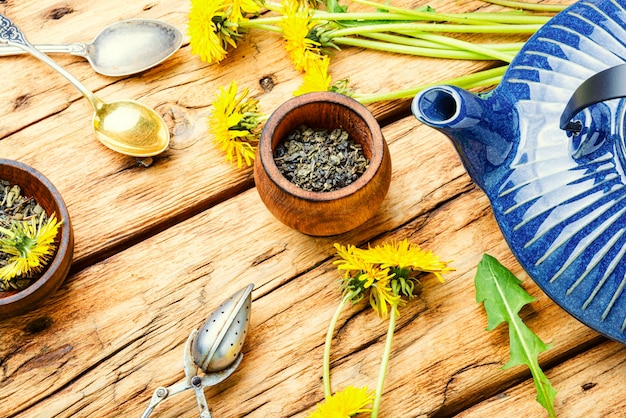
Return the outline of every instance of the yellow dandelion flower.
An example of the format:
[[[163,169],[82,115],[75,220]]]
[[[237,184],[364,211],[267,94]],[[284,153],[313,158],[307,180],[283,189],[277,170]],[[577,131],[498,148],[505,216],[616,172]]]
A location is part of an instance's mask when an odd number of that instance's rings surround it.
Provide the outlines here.
[[[252,165],[256,152],[256,146],[259,140],[260,134],[258,127],[265,118],[259,111],[258,101],[252,98],[247,98],[248,89],[237,95],[238,87],[236,82],[232,81],[226,90],[221,86],[213,104],[213,111],[208,120],[209,131],[214,135],[215,142],[225,152],[227,161],[232,162],[236,157],[238,167],[242,168],[244,160],[248,167]]]
[[[259,4],[254,0],[231,0],[231,10],[228,16],[228,20],[234,22],[239,22],[245,19],[245,15],[250,14],[255,14],[259,13],[261,8]]]
[[[328,73],[328,68],[330,61],[330,57],[323,55],[322,56],[306,51],[304,74],[303,79],[303,83],[298,90],[293,93],[296,96],[311,92],[328,91],[331,87],[332,80]]]
[[[381,265],[381,267],[407,269],[433,273],[443,283],[442,274],[450,272],[455,270],[448,266],[449,261],[441,261],[439,257],[435,255],[431,252],[422,250],[418,245],[412,244],[406,239],[399,242],[395,241],[370,248],[366,250],[359,250],[358,254],[364,261]]]
[[[361,250],[352,245],[345,247],[338,244],[334,244],[337,250],[337,254],[341,259],[334,261],[340,271],[345,271],[345,279],[350,279],[352,274],[356,273],[355,279],[362,283],[360,287],[365,289],[369,288],[374,282],[387,279],[389,275],[389,268],[381,269],[377,265],[365,261],[361,256]]]
[[[386,319],[389,313],[388,306],[395,310],[399,316],[399,310],[398,308],[402,302],[401,296],[397,295],[391,286],[392,280],[391,276],[388,276],[384,279],[378,280],[372,284],[372,285],[369,289],[369,301],[370,305],[381,319]]]
[[[228,26],[227,16],[226,12],[228,7],[223,0],[191,0],[191,5],[188,22],[188,33],[190,37],[191,52],[199,56],[201,60],[209,63],[220,62],[226,57],[228,45],[234,47],[238,46],[233,38],[240,36],[237,31],[237,26],[235,22]]]
[[[340,258],[333,263],[337,265],[338,270],[344,271],[344,275],[342,279],[342,287],[345,294],[349,295],[350,300],[355,303],[362,299],[369,292],[369,303],[381,318],[386,318],[388,314],[388,305],[397,310],[398,305],[401,297],[394,293],[391,283],[394,275],[389,268],[380,268],[379,265],[367,262],[359,255],[363,252],[352,245],[345,247],[335,243],[335,247]]]
[[[334,246],[337,250],[337,254],[340,259],[333,262],[336,266],[337,264],[339,270],[356,271],[362,271],[367,270],[368,266],[360,255],[354,254],[359,250],[353,245],[344,246],[335,242]]]
[[[344,390],[337,392],[318,405],[315,411],[309,413],[308,418],[349,418],[363,412],[369,412],[372,410],[365,407],[373,402],[374,397],[367,387],[359,388],[352,386],[348,386]]]
[[[318,24],[312,19],[312,11],[306,2],[301,3],[297,0],[284,0],[282,4],[284,19],[280,24],[282,28],[285,41],[285,48],[294,64],[297,71],[303,71],[306,67],[306,63],[310,56],[306,53],[317,55],[321,55],[320,48],[321,44],[310,37],[310,31]]]
[[[6,282],[17,276],[27,276],[41,271],[55,250],[54,240],[57,234],[58,229],[63,221],[58,222],[54,213],[45,223],[39,222],[33,218],[30,222],[26,221],[21,221],[13,222],[10,229],[0,228],[0,251],[10,255],[7,264],[0,269],[0,278]]]

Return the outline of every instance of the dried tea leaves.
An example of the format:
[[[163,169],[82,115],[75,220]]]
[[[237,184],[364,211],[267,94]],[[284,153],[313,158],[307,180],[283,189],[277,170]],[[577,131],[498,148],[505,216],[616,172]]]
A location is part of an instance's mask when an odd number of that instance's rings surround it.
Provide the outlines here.
[[[330,132],[324,129],[315,129],[302,125],[290,133],[276,148],[274,152],[274,159],[281,174],[293,183],[305,190],[316,192],[328,192],[342,188],[352,183],[362,175],[369,165],[369,161],[364,155],[362,146],[350,138],[348,133],[340,129],[335,129]]]

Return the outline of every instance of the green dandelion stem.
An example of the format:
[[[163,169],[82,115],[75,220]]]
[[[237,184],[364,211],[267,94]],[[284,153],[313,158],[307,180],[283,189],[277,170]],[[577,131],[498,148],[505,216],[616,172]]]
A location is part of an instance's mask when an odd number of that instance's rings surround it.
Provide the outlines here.
[[[534,24],[542,25],[548,22],[553,16],[553,14],[547,15],[526,14],[525,12],[516,11],[512,12],[471,12],[466,14],[485,23],[490,22],[501,24],[515,25]],[[444,13],[443,16],[447,16]]]
[[[516,24],[545,24],[552,16],[544,16],[532,15],[517,11],[499,12],[481,12],[459,13],[452,14],[446,13],[441,13],[432,11],[412,10],[379,3],[367,0],[352,0],[353,2],[371,6],[383,10],[399,14],[418,17],[420,20],[446,22],[453,22],[471,24],[478,22],[485,24],[489,22],[497,23]],[[555,12],[558,10],[542,10],[539,11]]]
[[[473,57],[475,54],[470,54],[466,51],[459,51],[458,47],[430,40],[419,38],[392,34],[384,33],[369,33],[361,35],[361,36],[386,42],[403,45],[440,50],[459,52]],[[482,44],[481,47],[503,52],[516,53],[525,45],[525,42],[515,42],[511,43],[496,43]]]
[[[544,12],[557,13],[565,9],[568,5],[545,4],[529,3],[531,2],[508,0],[482,0],[492,4],[516,9],[531,10],[531,11]]]
[[[338,13],[328,12],[323,10],[311,9],[312,20],[339,21],[363,21],[374,20],[378,21],[399,20],[407,21],[424,20],[424,18],[420,18],[418,19],[407,13],[386,13],[382,14],[379,12],[354,12]],[[272,2],[266,2],[265,4],[267,9],[274,12],[282,13],[283,9],[281,4]],[[286,17],[284,16],[277,16],[275,17],[264,17],[253,19],[254,20],[262,21],[268,23],[278,23]],[[428,17],[427,21],[432,21],[432,19]]]
[[[365,21],[370,20],[385,21],[392,20],[421,21],[434,22],[432,21],[447,22],[454,21],[460,23],[470,24],[473,22],[486,24],[489,21],[487,19],[479,21],[475,20],[472,14],[444,14],[433,12],[426,12],[426,8],[415,10],[411,10],[369,2],[360,2],[362,3],[386,10],[385,14],[379,11],[371,12],[342,12],[336,13],[323,10],[312,9],[312,16],[314,20],[341,21]],[[265,2],[265,7],[273,12],[282,13],[283,9],[281,3],[271,2]],[[273,19],[271,18],[259,18],[262,19]],[[534,24],[539,22],[530,22]]]
[[[529,14],[519,10],[498,12],[440,13],[426,7],[415,9],[408,9],[366,0],[352,0],[353,2],[374,7],[379,10],[386,10],[384,14],[379,11],[373,12],[355,12],[333,13],[315,9],[312,14],[314,19],[332,20],[336,21],[349,20],[404,20],[428,22],[448,22],[471,25],[504,24],[544,24],[552,17],[533,14]],[[525,3],[527,7],[514,6],[515,9],[526,8],[524,9],[544,12],[557,12],[565,8],[557,5],[536,5]],[[274,2],[265,2],[267,9],[276,12],[282,12],[282,4]],[[509,2],[516,5],[522,2]],[[498,4],[494,1],[485,0],[491,3]],[[269,20],[273,18],[260,18]]]
[[[351,97],[363,104],[368,104],[383,101],[411,98],[424,89],[437,85],[446,84],[468,89],[483,87],[488,87],[497,85],[501,80],[509,65],[501,66],[467,75],[434,83],[420,85],[406,89],[383,93],[367,94],[360,94],[356,93]]]
[[[408,25],[426,25],[420,29],[441,32],[451,31],[457,33],[533,33],[553,16],[532,15],[521,12],[478,12],[451,14],[430,11],[412,10],[380,4],[364,0],[352,0],[359,3],[376,7],[388,11],[334,13],[321,10],[312,10],[311,16],[313,20],[333,22],[340,22],[344,21],[355,22],[355,25],[345,29],[364,27],[361,22],[375,21],[374,26],[396,24],[388,22],[396,20]],[[272,24],[277,24],[283,21],[286,17],[283,15],[277,16],[253,18],[246,22],[241,22],[243,26],[257,27],[255,23],[247,22],[257,22],[261,25]],[[267,9],[282,14],[282,5],[270,2],[266,4]]]
[[[464,25],[471,26],[484,25],[495,26],[495,25],[511,27],[526,25],[543,25],[553,16],[545,16],[531,15],[519,13],[503,13],[499,12],[483,13],[474,12],[463,14],[447,14],[428,12],[418,12],[397,8],[399,10],[387,13],[375,12],[357,12],[333,13],[317,10],[312,13],[313,20],[342,21],[366,21],[373,20],[383,22],[394,20],[401,20],[409,22],[419,22],[442,26],[442,23],[454,24],[459,26]],[[391,7],[383,6],[382,9],[391,9]]]
[[[537,24],[519,25],[461,25],[455,24],[445,25],[434,23],[380,23],[378,24],[365,25],[329,31],[325,36],[332,38],[354,35],[371,32],[400,32],[408,34],[424,32],[457,33],[478,33],[501,34],[534,34],[542,25]]]
[[[484,47],[487,47],[493,50],[513,52],[516,53],[527,43],[525,42],[513,42],[509,43],[497,43],[483,44]]]
[[[510,43],[499,46],[493,44],[483,45],[459,40],[445,36],[426,33],[410,33],[402,32],[403,36],[384,33],[376,31],[359,33],[363,37],[378,39],[386,42],[375,42],[347,36],[336,36],[343,30],[338,30],[322,36],[322,38],[327,38],[336,44],[341,44],[349,46],[355,46],[384,51],[413,55],[437,58],[476,60],[499,60],[507,62],[511,61],[517,49],[521,48],[522,43]],[[282,28],[271,24],[266,24],[259,20],[252,20],[240,23],[240,27],[265,30],[276,33],[283,33]]]
[[[280,16],[279,18],[255,19],[245,20],[231,25],[234,27],[240,27],[248,29],[259,29],[282,34],[283,31],[281,27],[274,25],[278,23],[284,19]]]
[[[389,322],[384,351],[381,359],[375,397],[371,413],[371,418],[377,418],[380,406],[386,373],[388,368],[389,361],[395,328],[397,313],[397,307],[391,306],[390,313]]]
[[[403,21],[415,21],[409,15],[396,13],[386,13],[383,15],[379,12],[361,12],[339,13],[334,13],[318,10],[312,10],[311,16],[313,21],[371,21],[369,20],[379,21],[383,20],[388,21],[398,20]],[[262,22],[265,24],[274,24],[279,23],[286,18],[284,15],[278,16],[253,18],[249,21],[255,21]],[[273,7],[271,10],[278,13],[282,13],[282,9],[278,8],[274,11]]]
[[[253,16],[246,20],[240,21],[236,24],[242,24],[247,27],[248,26],[255,26],[258,21],[261,24],[276,24],[281,22],[286,18],[283,14],[278,16],[263,16],[261,17],[257,16]],[[272,11],[280,12],[280,9]]]
[[[466,51],[445,49],[424,47],[405,45],[401,45],[391,42],[385,42],[358,38],[346,37],[341,37],[333,40],[334,44],[346,46],[353,46],[394,53],[419,56],[433,58],[458,59],[469,60],[492,60],[495,58]]]
[[[361,12],[334,13],[321,10],[313,10],[311,14],[312,21],[327,21],[340,22],[344,21],[357,22],[363,22],[372,21],[385,22],[397,20],[407,22],[454,22],[459,24],[474,25],[496,25],[500,23],[496,18],[476,20],[465,17],[457,17],[453,15],[442,15],[431,13],[424,13],[418,16],[411,13],[401,13]],[[249,21],[257,21],[266,24],[274,24],[279,23],[286,18],[284,15],[278,16],[253,18]],[[534,24],[539,24],[544,23],[545,19],[535,19],[523,23]],[[275,12],[281,13],[281,9],[276,9]]]
[[[513,54],[500,51],[474,43],[439,35],[424,33],[417,35],[419,38],[436,42],[458,49],[475,52],[495,59],[510,63],[516,54]]]
[[[266,30],[271,32],[278,33],[282,34],[283,31],[282,28],[274,26],[275,25],[266,24],[268,25],[263,24],[261,25],[255,25],[254,27],[255,29],[259,29]]]
[[[395,34],[385,33],[369,33],[361,35],[361,36],[382,41],[396,44],[400,45],[404,45],[431,49],[454,50],[456,51],[457,49],[435,42],[423,39],[419,39],[414,37],[404,36]]]
[[[331,345],[334,332],[338,319],[345,305],[351,299],[351,294],[347,293],[343,298],[336,310],[331,320],[326,337],[323,358],[323,379],[325,398],[329,399],[332,394],[330,378],[330,357]]]
[[[418,47],[451,50],[456,50],[459,48],[431,40],[424,39],[411,36],[397,35],[389,33],[380,33],[368,33],[360,35],[369,38],[376,39],[401,45],[420,46]],[[492,43],[478,44],[483,47],[492,49],[496,51],[518,52],[527,42],[509,42],[507,43]]]
[[[340,21],[368,21],[372,20],[377,21],[386,21],[397,20],[409,22],[416,21],[422,21],[425,19],[417,19],[408,14],[396,13],[386,13],[382,14],[379,12],[356,12],[336,13],[332,13],[316,10],[313,14],[313,20]]]
[[[332,38],[335,44],[361,47],[389,52],[436,58],[475,60],[497,60],[507,62],[511,62],[518,50],[504,50],[499,48],[495,49],[490,47],[454,39],[449,37],[429,34],[420,34],[418,39],[382,33],[371,33],[363,35],[364,37],[378,39],[374,41],[362,38],[346,37]],[[420,39],[427,42],[428,43],[420,44]]]

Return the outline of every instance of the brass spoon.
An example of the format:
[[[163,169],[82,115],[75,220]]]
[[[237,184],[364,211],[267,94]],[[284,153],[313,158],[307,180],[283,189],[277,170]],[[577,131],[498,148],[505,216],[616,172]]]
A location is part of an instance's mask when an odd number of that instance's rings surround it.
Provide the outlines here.
[[[170,138],[169,130],[161,117],[152,109],[136,101],[130,100],[121,100],[108,103],[101,100],[74,77],[46,55],[30,44],[23,33],[10,19],[0,14],[0,40],[10,45],[18,47],[28,52],[51,67],[62,75],[81,92],[86,99],[91,103],[94,109],[93,126],[96,137],[103,144],[114,151],[124,154],[137,157],[147,157],[156,155],[164,151],[168,147]]]

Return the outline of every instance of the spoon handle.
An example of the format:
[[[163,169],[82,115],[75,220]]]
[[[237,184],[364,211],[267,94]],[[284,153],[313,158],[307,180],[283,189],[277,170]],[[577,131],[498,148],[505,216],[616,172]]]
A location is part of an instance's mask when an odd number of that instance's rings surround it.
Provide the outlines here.
[[[82,43],[76,43],[72,44],[44,44],[32,45],[41,52],[48,54],[53,53],[65,53],[83,57],[85,57],[87,44]],[[0,57],[27,54],[28,52],[21,48],[5,44],[0,44]]]
[[[45,63],[58,72],[63,76],[82,93],[95,109],[101,108],[102,102],[77,79],[45,54],[40,51],[30,44],[19,28],[8,18],[0,13],[0,40],[10,45],[20,48],[34,56]]]

